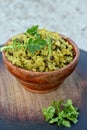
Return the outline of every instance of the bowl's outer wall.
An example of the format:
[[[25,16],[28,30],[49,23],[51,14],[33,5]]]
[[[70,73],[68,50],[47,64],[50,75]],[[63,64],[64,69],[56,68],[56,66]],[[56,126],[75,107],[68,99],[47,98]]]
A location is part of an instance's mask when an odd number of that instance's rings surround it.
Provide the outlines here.
[[[22,84],[28,89],[34,92],[34,91],[36,92],[40,92],[38,91],[42,92],[52,90],[59,86],[65,79],[68,76],[72,73],[76,66],[78,62],[79,56],[79,50],[75,43],[70,39],[68,38],[67,40],[73,47],[75,53],[75,57],[73,61],[65,67],[59,70],[48,72],[34,72],[25,70],[18,67],[14,65],[10,62],[9,62],[5,56],[5,52],[2,52],[2,56],[6,67],[10,73],[16,77],[21,83]]]

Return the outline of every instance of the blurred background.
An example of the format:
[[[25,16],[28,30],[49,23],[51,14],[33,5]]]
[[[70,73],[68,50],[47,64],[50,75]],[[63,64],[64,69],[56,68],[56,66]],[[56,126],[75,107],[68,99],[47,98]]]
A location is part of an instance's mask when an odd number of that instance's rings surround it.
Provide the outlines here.
[[[39,25],[41,29],[42,28],[44,27],[50,30],[51,31],[55,31],[65,35],[69,37],[73,40],[75,41],[79,48],[84,50],[87,51],[87,0],[0,0],[0,45],[4,44],[8,39],[14,35],[25,31],[27,28],[32,26],[33,25]]]

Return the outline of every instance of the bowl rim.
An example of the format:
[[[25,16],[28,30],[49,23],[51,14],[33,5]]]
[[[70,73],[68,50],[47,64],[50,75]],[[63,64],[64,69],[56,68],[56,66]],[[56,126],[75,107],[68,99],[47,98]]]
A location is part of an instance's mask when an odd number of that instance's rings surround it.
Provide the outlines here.
[[[62,36],[62,38],[68,41],[70,45],[74,46],[73,47],[74,53],[75,51],[75,56],[73,60],[73,62],[72,60],[69,64],[62,68],[54,70],[55,71],[49,71],[45,72],[44,70],[44,72],[34,71],[27,70],[17,66],[11,63],[5,56],[5,51],[2,51],[2,55],[3,59],[7,62],[5,63],[11,64],[9,65],[17,68],[19,68],[17,69],[21,72],[30,73],[39,75],[37,74],[49,74],[63,71],[67,69],[67,68],[71,66],[76,62],[74,61],[78,61],[80,55],[80,51],[78,47],[74,41],[70,38],[62,34],[58,33],[58,34]],[[9,39],[5,44],[9,44],[8,43],[13,37]],[[20,34],[15,34],[18,35]]]

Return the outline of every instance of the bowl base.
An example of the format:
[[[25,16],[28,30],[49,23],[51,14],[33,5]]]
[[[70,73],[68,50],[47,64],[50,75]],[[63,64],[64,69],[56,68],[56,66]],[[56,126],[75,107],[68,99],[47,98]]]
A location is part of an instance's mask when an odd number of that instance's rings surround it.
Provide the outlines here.
[[[38,85],[33,84],[24,82],[18,79],[17,79],[24,88],[29,91],[33,93],[47,93],[52,91],[56,89],[62,84],[64,80],[60,82],[59,82],[55,85],[49,85],[51,86],[45,85],[44,84],[45,87],[44,88],[42,87],[43,88],[42,90],[40,85]],[[38,88],[37,90],[37,85],[38,87]]]
[[[42,91],[38,90],[34,90],[27,87],[23,85],[22,85],[25,89],[33,93],[47,93],[57,89],[59,86],[56,87],[49,90],[44,90]]]

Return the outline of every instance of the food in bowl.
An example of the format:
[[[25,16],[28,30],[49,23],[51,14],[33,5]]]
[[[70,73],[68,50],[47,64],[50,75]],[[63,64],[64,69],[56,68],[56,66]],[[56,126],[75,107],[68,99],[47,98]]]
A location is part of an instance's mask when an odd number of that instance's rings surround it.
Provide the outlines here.
[[[58,85],[62,83],[67,76],[74,70],[78,61],[79,55],[79,50],[77,46],[75,45],[73,41],[66,37],[58,33],[49,31],[43,28],[44,29],[40,29],[39,30],[38,25],[34,26],[33,26],[30,28],[24,33],[19,34],[15,36],[8,41],[5,46],[1,48],[1,51],[3,51],[2,56],[3,54],[3,58],[8,70],[16,77],[17,77],[20,82],[29,90],[35,92],[42,92],[52,90],[58,87]],[[16,72],[14,71],[15,69],[16,71]]]
[[[33,26],[32,28],[28,29],[26,33],[23,33],[13,37],[8,43],[8,49],[5,49],[5,55],[10,62],[15,65],[19,67],[23,68],[27,70],[34,71],[44,72],[49,71],[53,71],[62,68],[68,64],[73,60],[75,55],[74,56],[73,46],[67,42],[64,38],[57,33],[51,32],[45,29],[38,29],[38,26]],[[37,31],[33,33],[33,30]],[[12,45],[12,49],[11,47]]]

